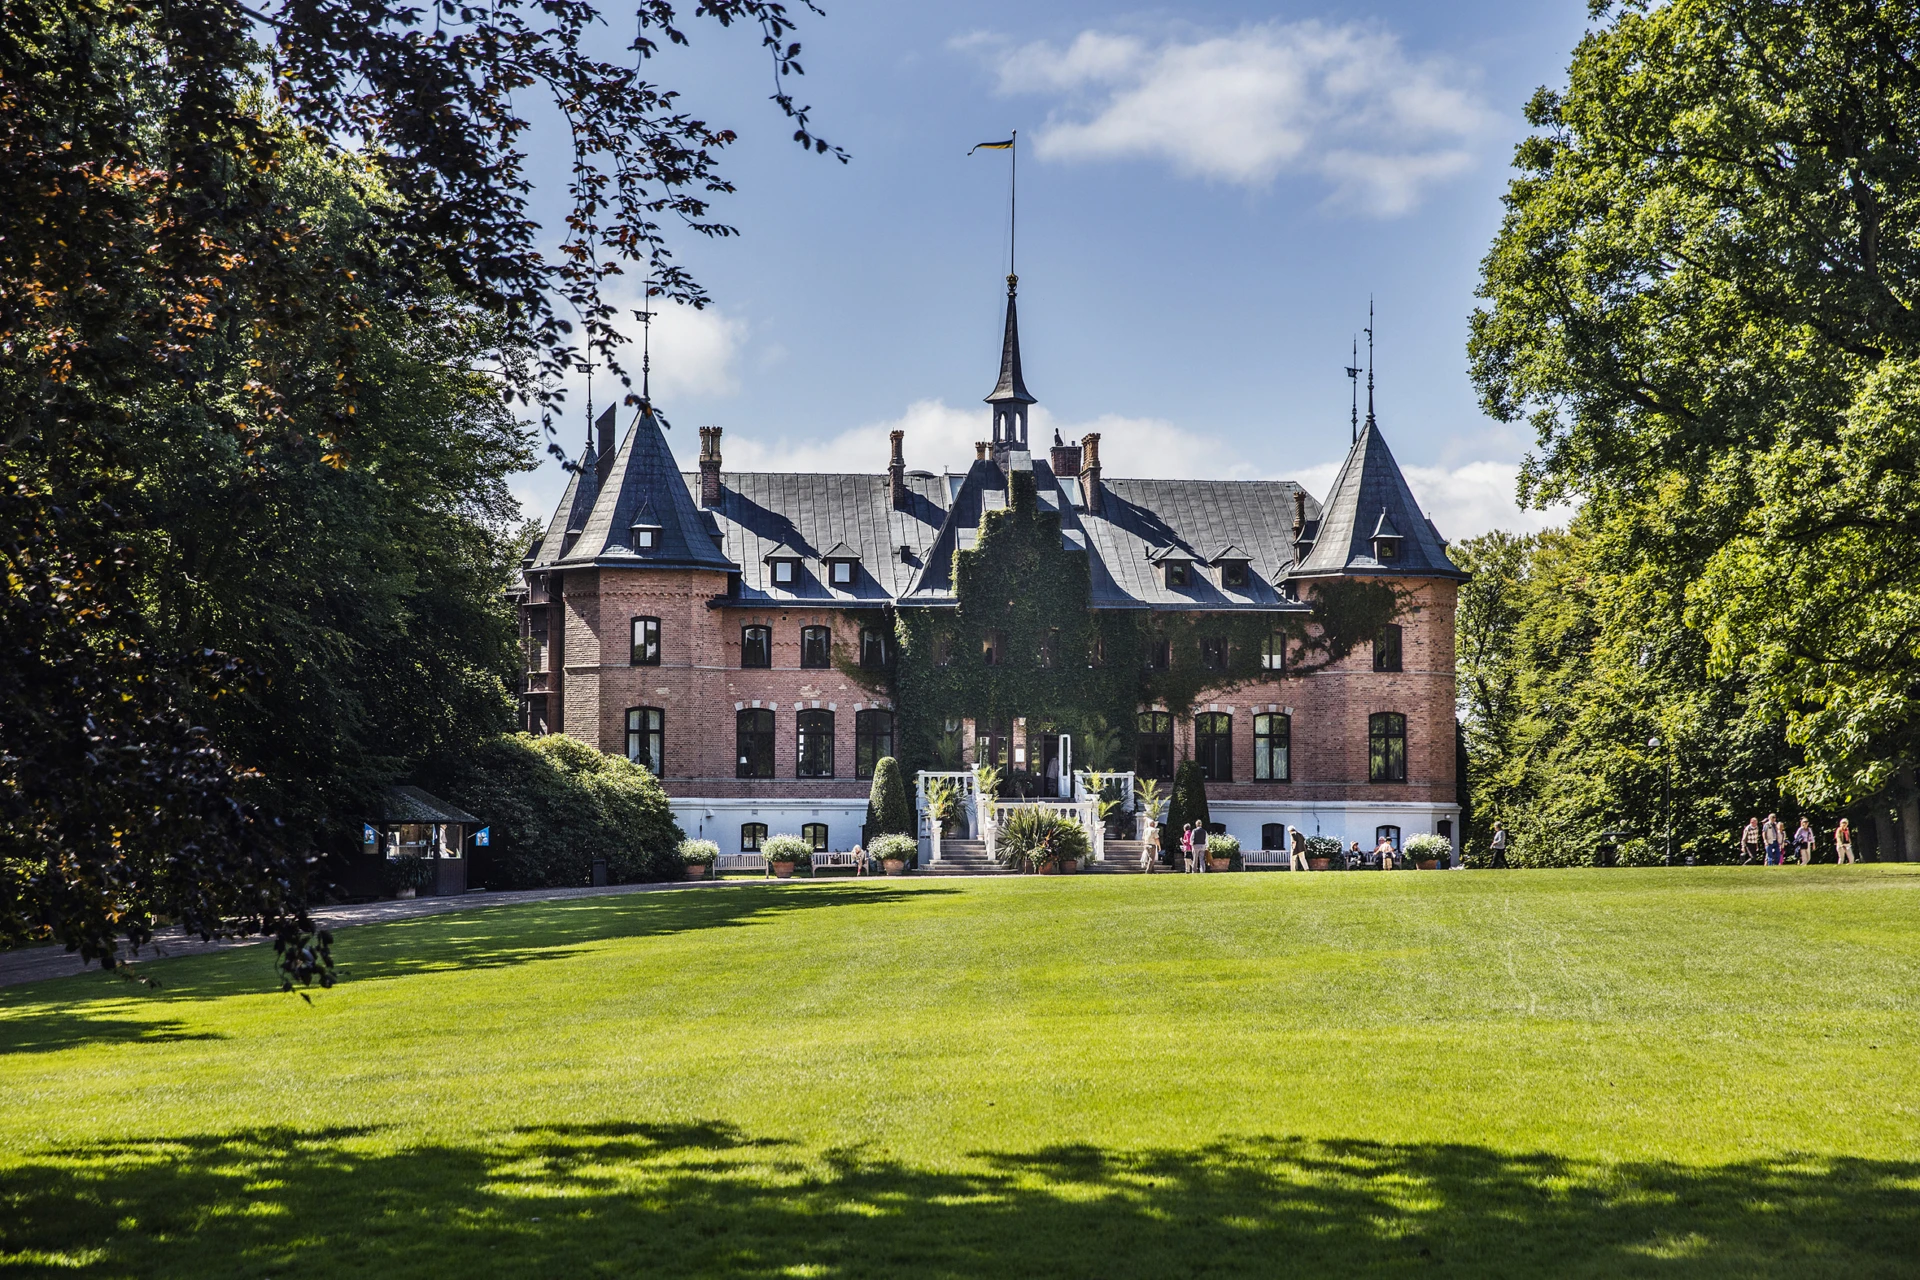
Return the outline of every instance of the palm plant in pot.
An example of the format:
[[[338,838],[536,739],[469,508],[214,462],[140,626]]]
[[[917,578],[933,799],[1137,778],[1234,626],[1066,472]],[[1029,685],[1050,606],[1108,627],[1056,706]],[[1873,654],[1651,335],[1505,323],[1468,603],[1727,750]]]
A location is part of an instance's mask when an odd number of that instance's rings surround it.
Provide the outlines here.
[[[950,838],[963,809],[960,790],[945,779],[933,778],[925,783],[925,795],[930,817],[936,823],[943,838]]]
[[[1162,791],[1159,781],[1151,777],[1136,780],[1135,794],[1137,812],[1144,816],[1148,831],[1157,831],[1160,825],[1164,821],[1168,798]]]
[[[1091,847],[1086,833],[1079,823],[1056,812],[1037,806],[1024,806],[1013,811],[1006,821],[998,841],[998,852],[1001,860],[1010,867],[1045,874],[1076,871],[1080,863],[1089,857]]]
[[[719,853],[718,845],[714,841],[690,838],[681,841],[676,849],[682,865],[685,879],[701,879],[710,876]]]
[[[897,833],[879,836],[872,841],[867,851],[870,857],[881,862],[885,874],[892,876],[904,874],[907,864],[916,857],[918,850],[917,842],[911,837]]]
[[[811,864],[811,844],[800,836],[788,834],[770,836],[762,842],[761,851],[764,860],[772,869],[776,877],[784,879],[791,877],[796,868],[803,868]]]
[[[1451,840],[1436,834],[1420,834],[1409,838],[1405,844],[1404,854],[1417,867],[1424,870],[1436,868],[1440,859],[1451,852]]]

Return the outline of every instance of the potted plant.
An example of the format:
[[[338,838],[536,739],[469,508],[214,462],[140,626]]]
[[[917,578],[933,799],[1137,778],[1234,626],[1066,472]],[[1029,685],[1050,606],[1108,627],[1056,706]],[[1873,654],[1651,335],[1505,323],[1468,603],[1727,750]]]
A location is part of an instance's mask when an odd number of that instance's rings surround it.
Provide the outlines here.
[[[718,845],[713,841],[689,838],[681,841],[678,846],[678,854],[683,867],[683,876],[688,879],[701,879],[710,876],[719,853]]]
[[[776,877],[783,879],[791,878],[796,868],[810,865],[811,853],[811,844],[799,835],[781,834],[768,837],[762,842],[761,851],[763,858],[772,869]]]
[[[1224,871],[1241,869],[1241,846],[1236,837],[1223,834],[1214,834],[1207,837],[1206,848],[1208,871]]]
[[[1090,855],[1090,843],[1086,833],[1078,822],[1040,806],[1021,806],[1007,818],[998,840],[998,853],[1001,860],[1012,868],[1046,874],[1077,870],[1079,863]]]
[[[872,841],[867,850],[869,856],[881,862],[885,874],[895,876],[904,874],[908,863],[917,855],[917,842],[912,837],[896,833],[879,836]]]
[[[1150,830],[1157,830],[1163,819],[1167,798],[1163,795],[1158,780],[1152,778],[1136,779],[1135,794],[1137,812],[1144,816],[1147,825]]]
[[[1330,869],[1334,859],[1342,857],[1342,845],[1338,839],[1330,836],[1314,835],[1303,839],[1304,852],[1310,869],[1316,871]]]
[[[1440,858],[1451,853],[1451,842],[1447,838],[1434,834],[1418,834],[1405,841],[1404,854],[1418,868],[1424,870],[1436,869]]]
[[[411,854],[402,854],[389,859],[385,871],[386,888],[393,898],[412,899],[421,890],[430,888],[434,884],[435,870],[431,859]]]
[[[953,834],[954,827],[961,815],[961,797],[959,789],[945,779],[934,778],[928,780],[925,787],[926,800],[930,816],[937,825],[943,838],[950,838]]]

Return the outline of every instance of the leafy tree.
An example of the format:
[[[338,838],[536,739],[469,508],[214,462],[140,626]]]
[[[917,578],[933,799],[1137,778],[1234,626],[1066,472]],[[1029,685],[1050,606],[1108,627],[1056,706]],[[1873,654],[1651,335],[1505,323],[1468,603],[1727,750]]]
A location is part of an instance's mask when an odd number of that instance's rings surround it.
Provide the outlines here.
[[[866,821],[869,838],[887,834],[917,836],[917,819],[906,795],[899,766],[893,757],[883,757],[875,764]]]
[[[304,914],[311,861],[326,839],[325,808],[429,750],[455,750],[499,713],[500,619],[476,614],[473,586],[494,568],[488,514],[441,504],[465,485],[485,503],[502,464],[518,450],[473,398],[532,397],[550,418],[558,376],[592,357],[618,373],[616,318],[601,291],[623,264],[644,266],[657,294],[700,305],[707,297],[671,255],[660,220],[674,218],[693,235],[727,236],[708,201],[728,189],[717,158],[735,136],[683,112],[674,93],[640,74],[660,42],[686,41],[670,0],[638,0],[629,63],[600,62],[586,48],[601,15],[585,0],[509,0],[422,10],[402,0],[172,0],[166,5],[0,0],[0,551],[8,587],[0,602],[0,941],[50,937],[108,965],[168,915],[197,932],[272,931],[288,981],[328,980],[328,945]],[[572,143],[571,215],[552,253],[526,208],[525,105],[538,92],[560,110]],[[770,0],[701,0],[696,16],[757,25],[779,78],[800,72],[788,11]],[[803,147],[828,151],[784,88],[775,92]],[[374,553],[401,524],[406,564]],[[424,381],[436,389],[422,413],[397,413]],[[429,499],[411,507],[398,495],[424,477]],[[425,701],[435,710],[418,721],[392,711]]]
[[[1486,259],[1470,345],[1474,376],[1490,412],[1533,421],[1542,449],[1523,477],[1529,495],[1582,497],[1598,526],[1632,542],[1641,564],[1666,567],[1678,607],[1661,614],[1705,639],[1714,676],[1742,681],[1750,714],[1784,726],[1797,758],[1783,764],[1790,787],[1810,801],[1839,806],[1893,788],[1915,834],[1920,818],[1910,778],[1920,742],[1920,568],[1908,552],[1920,530],[1910,432],[1920,323],[1911,305],[1920,271],[1920,10],[1858,0],[1631,0],[1593,5],[1600,24],[1576,48],[1565,90],[1537,92],[1527,111],[1538,132],[1519,147],[1503,227]]]

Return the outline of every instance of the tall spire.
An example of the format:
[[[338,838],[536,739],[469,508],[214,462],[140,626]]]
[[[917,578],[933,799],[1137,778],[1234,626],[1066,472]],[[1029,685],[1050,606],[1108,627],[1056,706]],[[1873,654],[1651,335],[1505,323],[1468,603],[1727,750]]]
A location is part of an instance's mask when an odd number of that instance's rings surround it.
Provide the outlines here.
[[[996,386],[984,400],[994,406],[993,425],[993,441],[997,447],[1027,449],[1027,406],[1037,402],[1024,383],[1018,332],[1016,295],[1018,276],[1010,274],[1006,277],[1008,290],[1000,374]]]
[[[1366,421],[1370,428],[1375,426],[1374,387],[1374,302],[1370,296],[1369,303],[1369,323],[1365,330],[1369,341],[1369,350],[1367,366],[1368,412]]]
[[[1358,415],[1357,410],[1358,378],[1361,371],[1357,355],[1357,334],[1353,339],[1351,362],[1345,371],[1350,380],[1351,390],[1351,406],[1350,415],[1351,441],[1358,442]]]

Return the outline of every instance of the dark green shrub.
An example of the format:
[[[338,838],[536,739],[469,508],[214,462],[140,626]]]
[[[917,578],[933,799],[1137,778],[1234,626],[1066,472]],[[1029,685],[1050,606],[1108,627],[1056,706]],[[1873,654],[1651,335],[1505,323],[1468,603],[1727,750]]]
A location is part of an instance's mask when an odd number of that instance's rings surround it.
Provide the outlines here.
[[[867,813],[867,835],[869,840],[888,834],[917,836],[916,818],[905,791],[900,769],[894,757],[883,757],[876,763]]]
[[[663,789],[650,773],[622,757],[608,755],[567,736],[516,734],[489,740],[458,761],[444,766],[429,782],[429,789],[475,814],[492,829],[489,847],[474,857],[474,887],[505,889],[578,886],[588,884],[594,859],[605,859],[612,883],[679,878],[682,865],[676,849],[684,835],[673,818]]]
[[[1166,821],[1161,832],[1162,847],[1169,860],[1177,865],[1181,857],[1180,844],[1181,832],[1188,823],[1198,822],[1204,827],[1210,821],[1203,775],[1197,761],[1188,760],[1181,763],[1176,770]]]
[[[435,881],[435,867],[433,861],[424,857],[412,855],[402,855],[388,860],[384,869],[383,879],[385,891],[390,897],[405,889],[424,890],[432,887]]]

